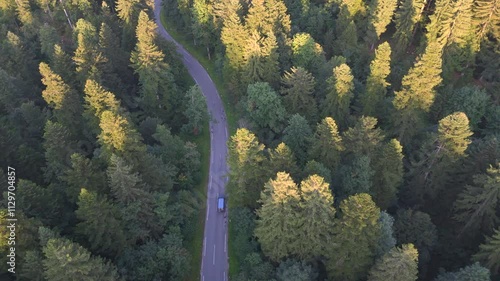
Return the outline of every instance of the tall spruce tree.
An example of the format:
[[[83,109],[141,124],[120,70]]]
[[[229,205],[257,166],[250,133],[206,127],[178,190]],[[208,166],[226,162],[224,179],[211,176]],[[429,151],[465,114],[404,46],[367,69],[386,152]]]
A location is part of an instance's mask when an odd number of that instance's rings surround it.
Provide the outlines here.
[[[485,265],[486,267],[490,269],[493,274],[497,274],[500,269],[500,228],[495,230],[493,236],[487,237],[485,242],[479,246],[479,252],[474,255],[472,260],[478,261]]]
[[[323,109],[323,116],[330,116],[338,122],[340,128],[346,128],[350,119],[350,103],[354,96],[354,79],[350,67],[346,64],[342,64],[333,69],[333,75],[327,80],[328,86],[328,90]]]
[[[396,40],[397,51],[400,53],[404,52],[413,39],[415,32],[416,25],[420,22],[427,0],[405,0],[400,3],[398,8],[395,14],[395,19],[396,31],[393,36]]]
[[[380,233],[380,226],[378,222],[380,215],[380,210],[371,199],[371,195],[360,193],[349,197],[341,202],[340,207],[341,216],[336,222],[334,230],[335,232],[335,241],[331,243],[331,247],[326,255],[327,259],[326,266],[330,278],[349,281],[352,280],[359,280],[365,277],[373,263],[377,244]]]
[[[307,159],[307,151],[310,145],[311,141],[312,130],[304,117],[298,114],[295,114],[290,117],[289,121],[289,125],[285,128],[284,133],[283,140],[290,148],[293,152],[297,159],[299,166],[303,166]]]
[[[337,125],[334,119],[330,117],[326,117],[317,125],[315,133],[312,139],[311,146],[309,150],[309,154],[311,158],[323,164],[331,170],[332,172],[336,170],[339,164],[340,160],[341,152],[345,149],[342,142],[342,138],[339,133]]]
[[[402,281],[416,281],[418,278],[418,251],[413,244],[403,244],[401,248],[397,247],[394,248],[380,259],[377,262],[371,269],[368,277],[368,281],[383,281],[387,280]]]
[[[277,261],[287,256],[294,254],[297,249],[298,228],[300,193],[298,187],[287,173],[278,172],[275,179],[270,180],[265,185],[264,189],[261,194],[260,202],[262,203],[262,207],[257,210],[258,218],[256,222],[255,234],[261,245],[263,252],[272,260]]]
[[[361,98],[362,112],[365,115],[380,118],[382,115],[383,102],[387,95],[387,88],[390,84],[386,82],[391,70],[390,66],[391,58],[391,49],[388,42],[381,43],[375,51],[375,57],[370,65],[370,73],[366,81],[366,89],[364,94]]]
[[[292,67],[289,71],[285,73],[281,80],[282,84],[281,93],[284,97],[284,103],[288,112],[293,114],[298,113],[310,120],[315,120],[317,109],[316,102],[313,95],[315,84],[315,79],[308,71],[301,67],[296,68]]]

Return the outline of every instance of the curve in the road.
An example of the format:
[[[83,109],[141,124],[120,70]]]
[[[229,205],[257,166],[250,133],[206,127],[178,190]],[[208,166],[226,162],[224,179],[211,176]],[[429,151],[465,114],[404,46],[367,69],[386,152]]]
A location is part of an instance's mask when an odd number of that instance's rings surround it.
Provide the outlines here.
[[[226,163],[228,134],[228,128],[222,101],[213,82],[207,72],[195,58],[170,36],[163,26],[160,19],[161,0],[155,0],[155,7],[154,11],[156,23],[158,26],[158,33],[167,40],[175,43],[177,47],[177,51],[181,54],[184,64],[190,74],[200,88],[206,98],[207,106],[211,116],[210,125],[210,129],[211,135],[209,180],[207,192],[207,200],[206,217],[203,242],[202,261],[200,275],[200,281],[224,281],[228,280],[227,226],[227,213],[217,213],[216,201],[219,194],[224,194],[228,168]]]

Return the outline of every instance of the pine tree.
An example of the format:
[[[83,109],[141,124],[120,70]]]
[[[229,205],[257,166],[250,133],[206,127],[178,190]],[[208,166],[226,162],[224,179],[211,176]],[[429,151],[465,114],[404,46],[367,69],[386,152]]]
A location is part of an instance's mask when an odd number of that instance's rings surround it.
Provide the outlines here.
[[[380,258],[391,250],[396,244],[396,240],[394,236],[393,226],[394,224],[394,218],[389,214],[385,211],[381,211],[379,220],[380,228],[380,235],[376,249],[376,258]]]
[[[325,103],[323,110],[323,116],[330,116],[338,122],[340,128],[344,128],[347,127],[350,115],[350,103],[354,96],[354,79],[350,67],[346,64],[342,64],[333,69],[333,76],[327,80],[328,86],[328,90]]]
[[[380,216],[380,211],[371,199],[370,195],[363,193],[351,196],[340,203],[341,218],[337,220],[334,230],[336,235],[334,242],[330,244],[331,248],[326,255],[328,260],[326,266],[330,278],[337,280],[358,280],[366,275],[373,263],[376,247],[380,234],[380,225],[377,223]]]
[[[88,79],[100,80],[101,78],[100,65],[105,62],[105,58],[96,46],[98,46],[98,34],[96,28],[89,22],[82,18],[77,21],[74,31],[77,38],[78,46],[75,52],[73,59],[76,65],[76,72],[80,82],[82,83]]]
[[[371,2],[369,7],[370,17],[370,21],[371,23],[368,32],[369,42],[373,44],[375,42],[379,39],[381,34],[385,32],[387,26],[391,21],[397,6],[397,1],[393,0],[380,0]]]
[[[400,53],[406,50],[406,49],[411,42],[413,38],[415,29],[420,20],[427,1],[425,0],[403,0],[400,4],[395,14],[396,31],[393,36],[396,40],[396,44],[398,52]]]
[[[46,167],[43,168],[44,172],[44,177],[46,182],[54,182],[62,176],[70,166],[70,156],[75,152],[77,147],[68,130],[65,126],[57,122],[53,122],[48,119],[45,125],[43,138],[44,138],[43,146],[45,150]]]
[[[50,61],[51,68],[56,74],[60,75],[65,82],[70,85],[74,87],[77,85],[76,82],[74,64],[72,60],[71,56],[66,53],[59,44],[55,44]]]
[[[352,195],[360,193],[370,193],[372,188],[373,182],[373,178],[375,174],[371,166],[371,160],[368,156],[364,155],[356,155],[349,165],[344,165],[339,169],[338,174],[339,177],[338,186],[336,193],[339,198],[344,199]]]
[[[295,158],[291,150],[286,144],[282,142],[273,150],[269,151],[269,166],[268,170],[271,177],[275,176],[277,172],[285,172],[289,174],[294,178],[298,178],[297,177],[299,173],[299,169],[295,162]]]
[[[496,229],[491,237],[487,237],[485,242],[479,246],[479,252],[474,255],[473,259],[482,263],[488,268],[490,269],[493,274],[498,274],[500,267],[500,229]]]
[[[186,132],[192,133],[193,135],[197,135],[203,132],[203,126],[208,119],[209,121],[209,116],[206,99],[198,85],[195,85],[190,88],[186,94],[187,107],[184,114],[188,121],[188,123],[184,125],[182,129]]]
[[[71,130],[71,134],[76,134],[80,123],[80,116],[82,111],[80,99],[76,93],[63,81],[61,77],[53,72],[47,64],[42,62],[39,67],[40,73],[42,76],[42,83],[47,87],[42,91],[42,96],[49,106],[54,109],[57,120]]]
[[[456,272],[446,272],[442,273],[435,279],[432,281],[490,281],[490,271],[486,268],[482,266],[477,262],[473,264],[462,268]]]
[[[408,74],[403,77],[402,86],[401,90],[395,93],[393,104],[397,111],[394,117],[394,122],[398,132],[399,139],[403,144],[407,144],[423,125],[424,121],[423,115],[428,112],[434,101],[435,95],[435,88],[440,85],[442,80],[441,75],[441,49],[438,44],[430,42],[420,60],[409,70]]]
[[[340,156],[341,152],[345,149],[342,142],[342,138],[339,133],[337,125],[334,119],[330,117],[326,117],[317,125],[315,133],[312,139],[312,143],[309,152],[310,157],[326,165],[331,171],[335,171],[339,164],[340,160]]]
[[[473,24],[475,25],[476,29],[477,40],[480,41],[486,37],[489,32],[495,36],[493,37],[500,38],[500,29],[498,23],[500,20],[500,15],[499,11],[500,7],[500,1],[496,0],[481,0],[475,2],[473,9]]]
[[[92,250],[96,252],[113,256],[121,251],[125,242],[121,219],[117,208],[112,203],[105,199],[98,197],[96,193],[90,192],[82,187],[78,201],[78,208],[75,212],[77,217],[80,221],[77,225],[76,230],[78,233],[86,237]]]
[[[282,84],[281,93],[284,97],[284,102],[288,112],[293,114],[298,113],[310,120],[315,120],[315,116],[317,109],[316,102],[313,95],[315,84],[315,79],[308,71],[301,67],[296,68],[292,67],[289,71],[285,73],[281,80]]]
[[[418,152],[413,155],[410,159],[408,190],[412,190],[412,197],[417,200],[430,202],[442,192],[446,192],[446,187],[452,177],[452,172],[456,170],[461,160],[466,157],[465,151],[471,142],[469,138],[472,134],[469,127],[467,116],[461,112],[456,112],[440,120],[437,134],[429,134]],[[427,196],[431,198],[423,198]]]
[[[53,238],[48,240],[46,244],[43,248],[43,252],[45,256],[43,263],[45,270],[45,276],[46,280],[51,281],[84,280],[118,281],[119,277],[115,266],[99,257],[91,257],[90,252],[79,245],[65,238]]]
[[[373,181],[373,186],[371,192],[374,200],[381,209],[384,210],[390,207],[397,199],[397,193],[399,188],[403,181],[403,158],[402,147],[397,139],[392,139],[381,148],[376,154],[376,156],[373,161],[373,167],[375,174]]]
[[[137,172],[133,173],[131,165],[127,165],[126,161],[122,158],[113,154],[110,159],[110,165],[106,173],[111,187],[111,192],[116,199],[121,203],[126,204],[133,202],[140,199],[140,197],[145,197],[145,187],[140,176]]]
[[[120,102],[115,98],[114,94],[110,92],[105,90],[102,86],[93,80],[87,80],[84,89],[85,95],[84,99],[86,103],[84,107],[85,108],[84,115],[86,119],[90,122],[90,125],[94,130],[97,134],[99,131],[99,121],[103,112],[105,111],[109,111],[117,113],[120,112]]]
[[[262,164],[264,160],[263,150],[265,145],[260,144],[254,134],[246,129],[238,129],[235,135],[232,136],[228,146],[229,151],[230,181],[228,187],[228,193],[232,198],[234,206],[255,206],[262,190],[263,182],[268,179],[263,178]]]
[[[456,213],[454,217],[456,220],[463,224],[463,231],[467,230],[471,230],[476,232],[482,230],[489,232],[495,226],[499,219],[496,214],[496,210],[498,209],[500,197],[500,169],[490,166],[486,174],[474,175],[473,185],[468,185],[462,193],[458,197],[455,203],[455,207]]]
[[[307,159],[307,151],[310,145],[311,139],[312,131],[307,122],[305,118],[298,114],[295,114],[290,117],[289,121],[289,125],[285,128],[284,133],[283,140],[290,148],[296,157],[298,162],[299,166],[303,166]]]
[[[413,244],[403,244],[400,249],[399,247],[394,248],[380,259],[376,263],[369,272],[368,281],[384,281],[388,280],[401,281],[416,281],[418,278],[418,252]]]
[[[257,212],[258,218],[256,222],[255,235],[258,239],[265,255],[271,259],[277,261],[294,253],[295,245],[297,244],[298,224],[300,193],[298,187],[287,173],[279,172],[274,180],[272,179],[266,183],[260,199],[262,206]]]
[[[324,64],[325,59],[323,50],[320,44],[316,43],[310,34],[306,33],[298,33],[294,35],[291,43],[292,53],[292,64],[296,67],[301,67],[305,69],[311,73],[315,76],[320,65]]]
[[[267,82],[273,86],[277,85],[279,78],[279,71],[277,47],[276,39],[273,32],[266,36],[262,36],[255,32],[250,32],[250,36],[246,40],[245,50],[243,54],[245,64],[243,68],[242,77],[244,83],[249,84],[261,81]]]
[[[380,143],[384,138],[384,134],[381,129],[376,127],[377,125],[377,119],[372,117],[368,117],[362,116],[356,123],[354,127],[349,128],[348,130],[344,132],[343,137],[344,145],[347,152],[359,155],[366,155],[370,157],[370,158],[374,158],[375,153],[379,148]]]
[[[330,243],[334,242],[333,233],[335,213],[335,209],[333,205],[333,197],[328,183],[321,177],[317,175],[312,175],[302,181],[300,185],[301,197],[302,199],[299,204],[300,208],[300,213],[298,219],[300,222],[300,226],[297,230],[297,240],[295,253],[301,260],[313,260],[325,254]]]
[[[212,26],[213,20],[212,21],[211,5],[205,0],[194,0],[192,4],[191,10],[192,18],[191,29],[193,33],[195,40],[201,43],[202,46],[206,48],[208,58],[210,59],[210,49],[211,41],[213,41],[214,31],[214,27]]]
[[[107,192],[106,180],[105,175],[102,171],[99,171],[95,164],[89,159],[78,153],[71,154],[71,168],[67,170],[64,176],[62,176],[62,180],[67,183],[68,186],[66,190],[67,196],[70,202],[76,203],[82,187],[88,188],[89,190],[100,193]]]
[[[437,244],[437,239],[438,239],[436,226],[432,222],[430,216],[426,213],[409,209],[405,210],[401,209],[396,214],[394,226],[394,234],[397,241],[402,244],[411,243],[418,249],[419,255],[419,266],[421,271],[425,272],[427,263],[430,259],[430,253]]]
[[[140,8],[140,0],[117,0],[116,5],[117,15],[123,23],[124,27],[122,37],[122,46],[127,50],[131,49],[133,45],[134,35],[134,29],[137,23],[138,16]]]
[[[99,125],[101,132],[98,137],[98,141],[103,147],[107,156],[111,153],[117,152],[121,155],[127,154],[133,152],[145,152],[145,146],[141,143],[142,139],[140,135],[132,126],[129,119],[125,116],[108,110],[102,112]]]
[[[370,73],[367,79],[365,93],[361,98],[361,103],[363,108],[362,113],[368,116],[381,117],[381,107],[383,107],[383,102],[387,95],[387,88],[390,84],[386,82],[391,70],[390,66],[391,58],[391,49],[388,42],[384,42],[378,46],[375,52],[375,57],[370,65]]]
[[[137,43],[134,50],[132,51],[130,61],[135,73],[139,76],[140,91],[143,110],[153,112],[160,115],[163,109],[169,109],[168,97],[172,95],[175,90],[174,79],[169,66],[165,61],[165,55],[155,43],[157,26],[148,16],[144,10],[140,12],[136,31]]]

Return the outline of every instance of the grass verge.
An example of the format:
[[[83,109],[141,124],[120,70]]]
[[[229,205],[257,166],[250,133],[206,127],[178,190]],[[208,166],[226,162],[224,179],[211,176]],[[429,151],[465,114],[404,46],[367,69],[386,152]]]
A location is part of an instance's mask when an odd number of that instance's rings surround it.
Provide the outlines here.
[[[205,48],[199,46],[195,46],[192,41],[187,35],[180,32],[175,28],[175,24],[167,19],[163,10],[160,15],[162,24],[170,35],[188,51],[206,70],[214,83],[223,102],[229,128],[230,135],[234,134],[237,128],[237,123],[240,115],[235,111],[235,107],[231,104],[229,94],[226,90],[221,75],[217,72],[214,61],[208,59]],[[196,233],[195,237],[190,244],[190,251],[194,257],[193,268],[200,268],[201,264],[201,256],[202,240],[204,228],[204,212],[201,212],[200,218],[200,234]],[[238,272],[240,261],[236,260],[234,254],[236,250],[231,240],[233,231],[230,223],[229,225],[228,244],[229,266],[229,278],[234,278]],[[197,143],[201,151],[208,153],[207,162],[209,158],[210,141],[208,135],[208,140],[205,141],[199,140],[204,143]],[[198,271],[194,271],[190,276],[190,280],[198,280],[199,276]],[[205,191],[203,198],[206,198],[207,179],[204,172],[204,178],[203,187]],[[231,203],[229,200],[229,213],[231,208]],[[203,147],[204,144],[209,147]],[[208,176],[208,167],[206,173]]]
[[[200,207],[196,225],[195,225],[192,238],[191,236],[186,242],[186,247],[192,258],[191,271],[185,281],[192,281],[199,280],[202,254],[203,241],[205,221],[205,216],[208,178],[209,178],[210,141],[209,126],[207,121],[205,123],[201,134],[195,137],[193,136],[183,136],[183,139],[190,141],[196,144],[199,150],[201,157],[201,180],[195,188],[194,191],[197,197],[201,199],[202,204]]]

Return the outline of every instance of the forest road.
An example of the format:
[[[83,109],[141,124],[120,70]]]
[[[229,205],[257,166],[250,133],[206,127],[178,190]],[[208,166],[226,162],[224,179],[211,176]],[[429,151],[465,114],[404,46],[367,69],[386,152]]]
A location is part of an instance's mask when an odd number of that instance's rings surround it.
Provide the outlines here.
[[[183,62],[189,73],[201,89],[206,98],[208,110],[211,116],[210,125],[211,136],[210,161],[209,180],[207,192],[207,200],[206,217],[202,250],[202,260],[200,276],[200,281],[224,281],[228,280],[227,225],[227,212],[221,213],[217,211],[217,198],[219,194],[225,194],[225,186],[228,180],[226,176],[228,172],[226,160],[227,153],[228,129],[226,118],[222,101],[214,84],[206,71],[201,64],[167,33],[160,20],[161,0],[155,0],[155,20],[158,27],[158,33],[167,40],[176,43],[178,54],[181,54]]]

